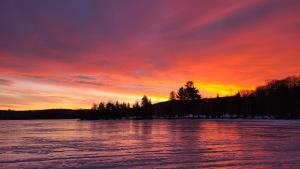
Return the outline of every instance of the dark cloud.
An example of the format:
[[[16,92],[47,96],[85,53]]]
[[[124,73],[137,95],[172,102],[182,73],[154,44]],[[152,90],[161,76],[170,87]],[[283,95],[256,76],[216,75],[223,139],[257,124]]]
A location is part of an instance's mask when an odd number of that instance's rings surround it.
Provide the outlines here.
[[[0,85],[7,86],[13,85],[13,81],[8,80],[4,79],[0,79]]]
[[[106,81],[108,80],[102,77],[99,77],[91,75],[83,75],[65,76],[58,76],[52,77],[42,76],[38,76],[24,75],[20,77],[31,80],[33,80],[36,82],[40,82],[53,83],[65,85],[87,85],[100,86],[104,86],[104,82],[108,82]]]
[[[99,82],[93,81],[88,81],[79,80],[75,81],[75,83],[89,85],[102,86],[103,86],[103,84]]]
[[[81,75],[77,75],[75,76],[71,76],[76,79],[87,80],[94,80],[98,78],[95,76]]]

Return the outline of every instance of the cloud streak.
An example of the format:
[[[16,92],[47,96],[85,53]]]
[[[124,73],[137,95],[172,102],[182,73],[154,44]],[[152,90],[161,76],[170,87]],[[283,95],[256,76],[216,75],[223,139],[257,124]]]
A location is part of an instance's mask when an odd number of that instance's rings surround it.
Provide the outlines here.
[[[59,103],[60,99],[47,100],[48,94],[61,96],[55,90],[75,88],[84,91],[94,91],[99,95],[89,94],[68,93],[68,102],[61,101],[68,107],[77,107],[76,103],[84,108],[90,107],[91,103],[100,100],[121,99],[133,102],[141,95],[146,94],[156,98],[165,99],[169,92],[176,89],[187,80],[194,80],[198,85],[205,96],[227,95],[243,88],[252,88],[263,83],[268,79],[284,77],[290,75],[297,75],[300,71],[300,23],[299,13],[300,2],[296,0],[275,1],[259,0],[229,1],[217,0],[210,1],[202,0],[167,0],[163,1],[123,0],[110,1],[94,0],[79,1],[75,0],[47,0],[42,2],[37,0],[29,0],[25,2],[14,0],[1,0],[0,6],[0,77],[0,101],[7,100],[0,108],[15,107],[19,109],[29,109],[37,107],[50,107]],[[29,95],[28,90],[35,91],[34,85],[44,86],[37,95],[43,103]],[[10,98],[17,98],[27,104],[11,106],[17,101],[6,99],[8,93]],[[23,87],[18,84],[33,82],[34,86]],[[105,92],[114,93],[115,96],[105,94]]]
[[[0,78],[0,85],[9,86],[13,84],[13,82],[9,80],[3,79]]]

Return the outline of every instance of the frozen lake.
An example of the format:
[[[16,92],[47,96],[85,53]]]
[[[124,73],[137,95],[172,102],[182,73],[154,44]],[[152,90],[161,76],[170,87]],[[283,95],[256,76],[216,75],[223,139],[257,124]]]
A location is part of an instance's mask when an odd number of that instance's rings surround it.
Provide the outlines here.
[[[17,169],[22,168],[26,169],[41,168],[76,168],[80,169],[107,168],[210,168],[300,168],[300,121],[269,120],[187,120],[111,120],[101,121],[52,120],[12,121],[0,121],[0,169]]]

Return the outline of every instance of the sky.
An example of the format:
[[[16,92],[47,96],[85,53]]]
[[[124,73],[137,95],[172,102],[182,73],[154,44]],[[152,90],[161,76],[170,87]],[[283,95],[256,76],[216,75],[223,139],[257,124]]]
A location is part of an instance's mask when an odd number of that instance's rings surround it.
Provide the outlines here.
[[[13,109],[18,110],[60,108],[90,108],[92,104],[102,101],[124,101],[132,103],[141,98],[144,94],[150,97],[154,103],[168,99],[169,91],[176,90],[188,80],[192,80],[199,89],[203,97],[227,96],[234,94],[241,89],[253,89],[271,79],[277,79],[300,74],[300,0],[156,0],[22,0],[0,0],[0,109]]]

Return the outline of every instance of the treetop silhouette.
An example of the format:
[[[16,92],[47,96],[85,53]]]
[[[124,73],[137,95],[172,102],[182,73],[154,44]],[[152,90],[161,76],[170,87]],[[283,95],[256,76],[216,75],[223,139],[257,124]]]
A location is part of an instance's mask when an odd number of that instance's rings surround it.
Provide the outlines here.
[[[198,89],[194,86],[194,82],[190,81],[189,81],[183,86],[185,87],[180,87],[177,93],[176,98],[180,100],[197,100],[201,99],[201,96]]]
[[[146,107],[151,105],[151,99],[150,99],[145,95],[144,95],[141,102],[142,107]]]

